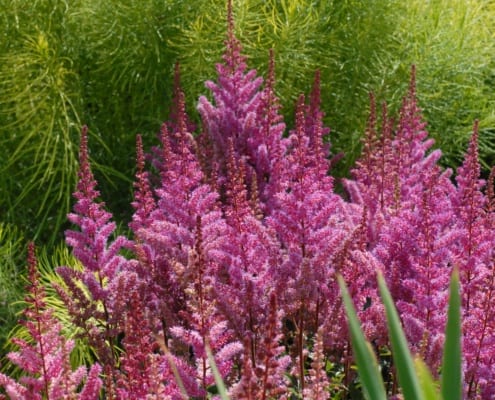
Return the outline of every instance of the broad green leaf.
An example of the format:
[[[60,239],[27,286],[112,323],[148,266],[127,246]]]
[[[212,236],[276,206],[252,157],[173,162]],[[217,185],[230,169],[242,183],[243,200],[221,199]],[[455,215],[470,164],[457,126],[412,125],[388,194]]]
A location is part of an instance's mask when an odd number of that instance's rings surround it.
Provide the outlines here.
[[[459,273],[456,268],[452,275],[450,286],[450,294],[448,314],[446,328],[445,342],[442,367],[441,390],[444,399],[453,400],[462,400],[462,366],[461,343],[461,303],[459,291]]]
[[[386,285],[383,275],[378,271],[378,284],[382,300],[385,307],[390,339],[392,347],[392,351],[397,370],[399,381],[402,391],[405,400],[415,400],[422,399],[422,392],[418,378],[415,372],[414,364],[401,323],[390,293]]]
[[[341,290],[350,329],[352,347],[354,352],[359,374],[362,382],[365,397],[370,400],[379,400],[387,398],[378,364],[375,356],[361,329],[355,309],[345,283],[341,275],[337,275],[337,279]]]
[[[217,387],[221,400],[230,400],[224,383],[216,364],[212,353],[209,345],[207,343],[205,347],[205,348],[210,366],[212,370]]]
[[[432,376],[430,371],[424,362],[419,358],[415,358],[415,368],[420,384],[423,394],[421,399],[426,400],[441,400],[442,398],[439,392],[438,387]]]

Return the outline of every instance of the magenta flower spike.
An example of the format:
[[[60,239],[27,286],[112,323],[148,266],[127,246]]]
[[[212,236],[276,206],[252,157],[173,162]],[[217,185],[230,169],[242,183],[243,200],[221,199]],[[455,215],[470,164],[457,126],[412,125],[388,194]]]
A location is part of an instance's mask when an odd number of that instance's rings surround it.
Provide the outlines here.
[[[256,70],[247,71],[246,59],[241,53],[241,46],[234,33],[234,26],[231,3],[229,1],[228,28],[226,44],[226,51],[223,57],[224,64],[217,64],[218,84],[208,80],[205,85],[213,94],[215,105],[211,103],[202,95],[199,100],[198,108],[204,124],[214,146],[216,160],[223,160],[224,155],[228,154],[229,138],[233,140],[236,158],[247,154],[248,140],[256,126],[256,113],[259,106],[261,94],[259,89],[262,83],[262,78],[256,76]]]
[[[99,194],[89,163],[87,127],[83,127],[81,134],[79,179],[74,197],[77,201],[74,207],[74,212],[68,215],[69,220],[80,229],[66,231],[66,243],[72,247],[74,256],[81,262],[82,271],[68,266],[56,268],[68,288],[56,287],[57,291],[66,305],[75,325],[82,329],[89,342],[94,348],[106,378],[104,384],[107,397],[112,399],[115,394],[117,337],[121,330],[121,325],[125,311],[127,294],[133,290],[137,280],[136,274],[129,269],[130,263],[119,253],[125,248],[132,249],[132,243],[123,236],[112,237],[116,223],[111,222],[112,214],[104,209],[104,203],[98,201]]]
[[[74,346],[74,342],[65,338],[62,333],[62,326],[46,303],[46,295],[37,268],[34,244],[30,242],[28,250],[28,276],[29,284],[26,300],[27,306],[23,312],[25,319],[22,323],[27,327],[28,339],[13,338],[13,343],[19,347],[19,351],[8,353],[8,359],[19,367],[22,372],[17,381],[0,372],[0,384],[5,390],[10,399],[27,400],[39,400],[43,399],[58,400],[72,399],[89,400],[98,400],[102,383],[99,377],[101,369],[98,363],[93,364],[89,372],[82,366],[73,371],[70,365],[70,354]]]
[[[459,267],[462,291],[463,345],[463,354],[466,364],[464,373],[466,383],[465,387],[468,398],[478,396],[482,399],[491,399],[495,394],[495,373],[493,369],[493,352],[495,325],[495,314],[493,306],[495,295],[495,257],[493,251],[495,244],[495,233],[493,223],[493,212],[491,206],[493,187],[488,187],[485,195],[482,190],[486,182],[480,178],[480,168],[478,152],[478,121],[475,121],[468,148],[462,166],[458,168],[456,179],[457,185],[456,210],[459,235],[455,248],[456,256],[456,263]],[[493,176],[490,183],[493,184]]]
[[[139,230],[144,227],[148,226],[150,222],[150,215],[156,208],[156,202],[151,187],[149,174],[145,169],[145,156],[143,148],[142,139],[141,135],[137,135],[136,140],[136,148],[137,154],[136,159],[137,163],[136,180],[134,184],[135,191],[134,194],[134,200],[131,204],[135,211],[132,218],[132,221],[129,225],[135,234],[139,235]]]

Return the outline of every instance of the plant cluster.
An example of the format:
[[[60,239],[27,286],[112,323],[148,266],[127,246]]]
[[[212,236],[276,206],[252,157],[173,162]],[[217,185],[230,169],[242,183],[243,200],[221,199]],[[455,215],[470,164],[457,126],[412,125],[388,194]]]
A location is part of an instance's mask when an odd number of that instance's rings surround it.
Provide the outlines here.
[[[92,146],[91,159],[101,192],[105,196],[122,231],[133,210],[128,206],[132,196],[133,136],[129,130],[141,132],[146,146],[151,145],[153,134],[167,117],[166,111],[172,103],[173,61],[180,62],[186,99],[196,99],[203,89],[203,82],[214,74],[214,64],[222,52],[223,24],[217,23],[225,11],[225,0],[197,0],[193,3],[176,0],[112,0],[104,1],[30,0],[0,0],[0,140],[5,156],[0,161],[0,208],[3,222],[14,225],[21,234],[51,248],[62,240],[77,170],[77,138],[83,122],[90,126],[89,133],[96,145]],[[267,51],[273,47],[277,60],[277,92],[286,124],[293,127],[292,105],[311,83],[311,74],[317,67],[321,70],[322,104],[326,112],[325,124],[332,127],[334,151],[346,153],[344,159],[334,170],[334,176],[345,176],[360,153],[360,140],[366,118],[367,92],[374,91],[380,101],[386,98],[394,112],[398,109],[411,64],[418,65],[420,75],[419,92],[432,135],[444,152],[441,164],[453,166],[460,162],[473,119],[480,119],[480,155],[486,173],[495,156],[490,145],[494,132],[493,56],[495,48],[491,29],[495,12],[492,2],[485,0],[384,1],[240,0],[233,3],[237,21],[236,32],[250,61],[264,74],[268,71]]]
[[[327,173],[339,159],[331,156],[321,103],[320,75],[317,71],[310,96],[300,95],[296,103],[294,128],[287,131],[275,91],[275,70],[273,53],[266,82],[249,69],[234,30],[231,2],[223,62],[217,65],[218,80],[205,83],[213,96],[199,98],[200,130],[194,135],[195,125],[187,115],[184,94],[177,84],[172,118],[161,126],[158,144],[146,154],[141,136],[137,137],[137,164],[130,237],[116,234],[116,225],[101,199],[90,164],[87,127],[83,127],[79,151],[79,168],[75,204],[68,220],[76,227],[66,231],[66,239],[81,267],[63,266],[56,269],[62,281],[54,286],[66,308],[77,335],[92,349],[93,361],[87,373],[83,367],[71,368],[69,359],[72,343],[66,339],[45,300],[46,294],[39,283],[32,247],[29,254],[29,296],[25,323],[32,341],[15,341],[21,349],[8,355],[25,372],[17,381],[0,374],[0,383],[12,399],[59,398],[156,399],[216,398],[221,386],[215,376],[218,371],[232,399],[324,399],[342,395],[356,384],[352,366],[353,357],[337,275],[346,281],[366,338],[380,355],[390,345],[377,276],[382,274],[395,301],[411,351],[427,363],[436,379],[441,375],[450,275],[458,268],[462,302],[463,391],[470,398],[490,399],[495,395],[494,345],[495,245],[495,171],[487,184],[480,178],[477,122],[464,161],[453,179],[452,171],[439,166],[440,150],[433,150],[417,101],[415,68],[396,123],[384,105],[379,119],[373,95],[362,155],[344,183],[345,195],[336,192],[334,178]],[[393,360],[383,368],[390,396],[399,393]],[[344,379],[338,387],[330,370],[333,364],[343,367]]]

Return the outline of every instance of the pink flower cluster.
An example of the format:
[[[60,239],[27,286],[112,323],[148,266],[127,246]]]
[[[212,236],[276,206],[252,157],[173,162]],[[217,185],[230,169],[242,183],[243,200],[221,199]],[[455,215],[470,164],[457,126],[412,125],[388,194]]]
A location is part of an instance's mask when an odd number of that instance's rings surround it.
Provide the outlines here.
[[[291,386],[307,399],[328,399],[331,378],[326,373],[327,361],[342,364],[351,378],[349,339],[335,273],[345,277],[367,337],[378,349],[388,345],[382,307],[377,295],[376,270],[384,273],[398,309],[413,352],[421,356],[438,375],[443,346],[448,284],[454,265],[460,269],[463,301],[463,345],[465,394],[470,398],[490,399],[495,395],[495,200],[492,177],[484,193],[477,151],[477,124],[463,164],[456,173],[439,167],[440,151],[432,148],[415,96],[415,70],[396,125],[384,105],[380,124],[373,96],[362,156],[342,185],[345,193],[341,195],[331,174],[330,147],[324,140],[328,134],[320,106],[319,73],[308,99],[301,95],[296,104],[294,128],[286,133],[275,92],[274,54],[266,83],[247,64],[234,33],[232,13],[230,8],[224,63],[217,66],[218,81],[205,83],[213,98],[200,97],[201,132],[195,135],[179,84],[176,89],[176,103],[171,120],[162,125],[158,146],[147,156],[138,135],[132,238],[114,237],[115,225],[100,199],[89,163],[86,127],[82,131],[79,180],[74,211],[68,218],[78,228],[66,232],[66,240],[83,267],[82,271],[67,266],[58,268],[66,287],[56,287],[79,331],[93,349],[95,361],[81,390],[85,370],[70,371],[68,359],[72,343],[64,340],[59,326],[43,302],[43,293],[31,260],[31,294],[26,323],[34,344],[18,341],[20,352],[9,355],[27,374],[18,382],[0,374],[0,382],[12,399],[58,398],[157,399],[211,398],[215,382],[207,352],[209,348],[233,399],[286,399]],[[145,170],[146,159],[152,163],[154,174]]]

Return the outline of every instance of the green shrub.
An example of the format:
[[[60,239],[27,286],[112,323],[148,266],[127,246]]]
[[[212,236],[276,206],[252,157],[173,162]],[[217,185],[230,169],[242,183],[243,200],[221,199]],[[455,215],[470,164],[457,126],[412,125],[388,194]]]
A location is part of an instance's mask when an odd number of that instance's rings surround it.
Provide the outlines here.
[[[6,224],[0,223],[0,350],[0,354],[2,353],[5,345],[5,339],[17,321],[16,313],[22,308],[19,303],[22,299],[23,293],[21,273],[24,269],[19,266],[24,265],[23,261],[25,256],[23,249],[23,244],[22,237],[15,228]]]

